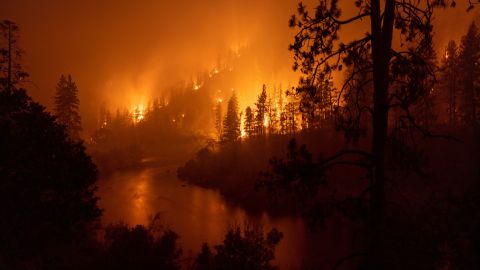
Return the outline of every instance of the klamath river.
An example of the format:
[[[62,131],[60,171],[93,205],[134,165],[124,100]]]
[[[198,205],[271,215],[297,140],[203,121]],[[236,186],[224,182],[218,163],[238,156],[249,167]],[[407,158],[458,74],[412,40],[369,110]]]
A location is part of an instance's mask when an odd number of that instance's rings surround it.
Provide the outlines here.
[[[99,182],[98,196],[101,198],[99,204],[104,211],[102,219],[103,224],[122,222],[132,225],[141,224],[147,225],[154,214],[159,214],[161,222],[179,234],[181,238],[179,242],[184,252],[185,257],[192,256],[199,251],[202,243],[207,242],[211,245],[220,244],[229,226],[238,225],[242,226],[247,222],[260,222],[266,231],[276,227],[285,235],[277,248],[275,262],[283,269],[300,269],[305,261],[331,265],[331,258],[327,255],[332,248],[318,243],[326,240],[325,236],[332,233],[314,233],[309,230],[303,219],[298,217],[272,218],[265,214],[259,217],[249,216],[243,209],[229,205],[218,192],[194,186],[186,185],[176,177],[176,166],[141,169],[136,171],[115,173]]]

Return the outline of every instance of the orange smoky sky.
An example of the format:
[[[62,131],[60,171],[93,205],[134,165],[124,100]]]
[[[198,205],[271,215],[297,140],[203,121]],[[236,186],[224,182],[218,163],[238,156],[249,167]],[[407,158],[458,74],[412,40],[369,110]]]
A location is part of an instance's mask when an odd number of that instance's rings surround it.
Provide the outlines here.
[[[296,10],[298,0],[181,0],[175,1],[137,0],[2,0],[0,18],[15,21],[21,28],[21,46],[25,51],[24,64],[34,84],[28,86],[29,92],[35,99],[51,108],[56,84],[60,74],[71,74],[80,89],[81,111],[85,123],[93,123],[102,103],[112,107],[129,106],[134,103],[143,102],[179,82],[191,80],[196,74],[212,69],[220,57],[230,51],[245,48],[254,53],[251,68],[235,90],[239,97],[241,107],[253,103],[263,83],[270,84],[281,83],[285,86],[289,83],[296,83],[299,76],[291,71],[292,55],[287,49],[293,38],[294,30],[288,28],[288,20]],[[465,33],[469,23],[478,15],[478,8],[467,14],[465,5],[458,1],[457,8],[436,12],[435,27],[437,50],[443,48],[450,39],[458,39]],[[354,0],[340,1],[346,17],[354,11]],[[358,34],[359,29],[346,29],[344,35]],[[307,1],[307,5],[312,6],[317,1]]]

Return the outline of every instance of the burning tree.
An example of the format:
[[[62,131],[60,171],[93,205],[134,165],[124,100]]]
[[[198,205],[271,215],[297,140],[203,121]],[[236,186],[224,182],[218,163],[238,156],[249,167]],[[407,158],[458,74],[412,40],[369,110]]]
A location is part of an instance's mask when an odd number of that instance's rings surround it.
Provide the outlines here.
[[[263,85],[261,94],[259,95],[256,104],[255,102],[256,108],[256,112],[254,126],[255,131],[255,135],[266,135],[265,118],[267,111],[267,98],[266,85]]]

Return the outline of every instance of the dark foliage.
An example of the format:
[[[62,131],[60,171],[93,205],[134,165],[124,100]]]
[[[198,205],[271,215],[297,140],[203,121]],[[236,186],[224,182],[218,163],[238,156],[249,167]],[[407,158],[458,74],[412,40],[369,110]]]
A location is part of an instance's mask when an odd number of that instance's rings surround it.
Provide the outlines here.
[[[274,254],[275,248],[283,237],[282,233],[275,229],[272,230],[265,235],[260,227],[251,226],[247,226],[242,230],[238,227],[233,228],[228,231],[222,244],[215,246],[215,252],[213,253],[207,244],[203,244],[201,252],[197,257],[193,269],[198,270],[273,270],[278,268],[272,264],[272,260],[275,258]]]
[[[78,89],[75,83],[72,78],[69,74],[67,78],[62,74],[56,87],[55,104],[55,115],[58,122],[66,127],[67,132],[72,138],[76,140],[80,139],[80,134],[79,134],[82,129],[81,124],[81,118],[79,112],[79,108],[80,102],[78,96]]]
[[[240,144],[233,144],[220,147],[213,145],[208,146],[198,151],[195,157],[188,161],[178,169],[177,174],[180,179],[189,183],[208,188],[218,189],[229,201],[239,204],[251,213],[258,214],[265,210],[274,215],[295,214],[301,214],[300,205],[285,196],[275,196],[275,203],[271,203],[273,197],[269,196],[262,190],[253,190],[255,186],[259,187],[257,182],[260,171],[267,171],[271,156],[283,156],[285,152],[285,145],[293,138],[289,135],[276,135],[258,136],[247,139]],[[297,135],[297,141],[303,144],[308,144],[311,149],[321,149],[328,153],[334,152],[342,141],[334,139],[339,133],[322,131],[312,132],[305,131]],[[305,166],[305,172],[311,176],[311,185],[320,181],[321,176],[316,175],[317,170],[313,165],[317,163],[318,150],[307,159],[312,163]],[[305,190],[304,182],[298,179],[298,174],[294,174],[292,184],[298,183],[298,188]],[[297,155],[298,149],[295,145],[295,159],[302,158],[306,152],[304,147],[302,153]],[[274,162],[280,163],[284,162],[278,159]],[[298,166],[303,166],[301,162],[297,162]]]
[[[221,143],[230,143],[238,141],[240,138],[241,133],[240,128],[240,115],[238,111],[238,100],[234,92],[228,102],[227,110],[225,118],[223,122],[222,137]]]
[[[72,141],[66,133],[64,128],[55,122],[55,118],[45,111],[44,107],[32,101],[23,90],[11,90],[1,89],[0,94],[0,208],[2,219],[0,223],[0,264],[18,269],[22,265],[52,268],[68,259],[68,252],[81,247],[84,242],[93,237],[93,229],[101,213],[97,205],[97,199],[94,195],[97,171],[81,142]]]
[[[170,230],[159,232],[153,229],[138,225],[134,227],[129,227],[122,224],[108,226],[105,231],[105,255],[99,260],[101,261],[99,269],[123,269],[127,270],[142,269],[156,269],[173,270],[180,269],[179,259],[182,253],[181,249],[177,248],[177,241],[179,237],[176,233]]]
[[[20,31],[20,27],[14,22],[8,20],[0,21],[0,85],[8,89],[13,89],[15,85],[23,82],[29,75],[25,71],[21,65],[21,59],[24,51],[19,47]]]
[[[478,117],[480,88],[480,83],[477,76],[480,74],[480,69],[478,65],[480,62],[480,37],[477,26],[472,22],[465,36],[463,36],[460,46],[459,61],[459,68],[461,72],[462,88],[461,90],[462,94],[462,100],[460,108],[461,117],[465,125],[478,126],[479,121]]]
[[[257,101],[255,104],[256,106],[256,112],[254,120],[254,134],[257,135],[265,135],[266,133],[266,128],[264,125],[267,109],[267,98],[266,85],[263,85],[261,94],[258,96]]]

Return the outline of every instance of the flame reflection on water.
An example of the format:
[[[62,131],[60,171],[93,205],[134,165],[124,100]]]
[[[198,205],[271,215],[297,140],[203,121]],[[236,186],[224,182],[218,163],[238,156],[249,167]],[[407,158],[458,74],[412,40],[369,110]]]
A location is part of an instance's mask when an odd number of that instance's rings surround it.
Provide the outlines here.
[[[104,224],[123,222],[132,226],[139,224],[148,225],[153,216],[159,214],[162,223],[180,234],[180,243],[186,256],[198,252],[202,243],[207,242],[213,245],[220,243],[229,227],[236,225],[242,226],[248,223],[262,224],[265,230],[276,228],[284,233],[284,237],[280,243],[276,252],[278,264],[284,269],[300,268],[304,257],[306,241],[313,241],[302,219],[289,217],[285,218],[274,219],[265,214],[258,217],[251,217],[243,209],[231,206],[226,203],[218,192],[193,186],[186,186],[176,178],[174,169],[162,169],[146,169],[135,172],[118,173],[100,181],[97,195],[101,198],[99,204],[104,210],[102,220]]]

